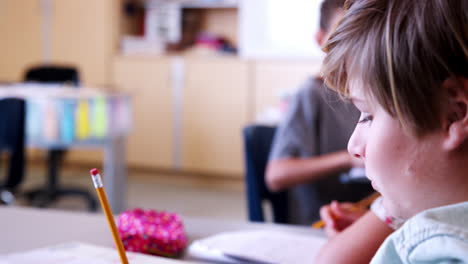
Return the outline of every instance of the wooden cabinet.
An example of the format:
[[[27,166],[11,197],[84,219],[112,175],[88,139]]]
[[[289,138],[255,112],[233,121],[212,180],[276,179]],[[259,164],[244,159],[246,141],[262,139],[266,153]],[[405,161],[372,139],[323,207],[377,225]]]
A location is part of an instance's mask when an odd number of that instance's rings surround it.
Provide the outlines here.
[[[52,62],[76,65],[80,70],[83,85],[99,87],[110,85],[111,78],[112,64],[113,57],[116,53],[118,45],[118,38],[120,5],[120,1],[110,0],[52,0],[51,13],[51,34],[50,38],[51,50],[51,58]]]
[[[248,75],[248,63],[238,59],[220,58],[212,59],[187,59],[185,70],[186,78],[183,92],[182,143],[182,169],[237,176],[241,175],[243,170],[243,146],[241,138],[242,127],[248,123],[248,102],[249,98]]]
[[[42,60],[42,48],[41,25],[42,22],[40,0],[0,0],[0,33],[1,37],[0,46],[0,81],[22,81],[25,68],[31,64]]]
[[[50,7],[49,11],[43,13],[43,15],[49,14],[48,23],[50,35],[45,37],[49,46],[50,54],[50,61],[56,64],[73,65],[79,69],[80,73],[81,82],[83,86],[101,88],[107,87],[111,84],[112,64],[113,58],[117,50],[120,1],[110,0],[50,0]],[[103,158],[103,150],[77,149],[73,149],[67,156],[67,160],[73,162],[102,162]]]
[[[320,68],[320,62],[307,61],[271,60],[259,60],[254,63],[253,70],[253,87],[255,116],[259,116],[266,108],[275,105],[279,102],[280,96],[283,92],[290,91],[297,89],[308,77],[318,75]]]
[[[87,86],[107,86],[110,82],[111,62],[117,48],[117,39],[120,1],[110,0],[51,0],[47,1],[37,0],[0,0],[0,34],[3,38],[0,42],[0,81],[21,81],[25,70],[30,66],[42,63],[51,63],[75,65],[79,68],[83,84]]]
[[[133,128],[128,138],[127,147],[127,160],[129,165],[151,168],[173,168],[173,162],[174,148],[173,143],[174,139],[173,122],[173,103],[171,81],[171,59],[168,57],[152,58],[136,57],[116,57],[114,61],[113,80],[114,86],[120,91],[128,94],[132,97],[133,115]]]
[[[131,95],[133,108],[133,129],[128,139],[128,165],[156,168],[180,169],[193,172],[232,176],[242,176],[243,164],[241,130],[248,122],[248,63],[236,58],[195,58],[185,57],[181,58],[165,56],[157,57],[119,56],[114,59],[113,83],[118,90]]]

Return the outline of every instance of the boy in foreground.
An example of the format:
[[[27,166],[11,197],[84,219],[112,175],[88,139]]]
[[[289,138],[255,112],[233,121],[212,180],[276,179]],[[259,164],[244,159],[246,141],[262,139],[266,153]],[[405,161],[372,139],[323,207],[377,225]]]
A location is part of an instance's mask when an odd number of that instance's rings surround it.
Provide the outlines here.
[[[352,101],[362,114],[348,145],[349,152],[364,162],[367,175],[372,182],[373,187],[383,195],[382,204],[388,214],[396,220],[405,221],[404,225],[388,237],[372,259],[371,263],[468,263],[468,0],[426,0],[422,1],[382,0],[356,0],[347,2],[348,10],[324,48],[328,53],[324,61],[323,72],[326,84]],[[362,235],[367,236],[364,229]]]

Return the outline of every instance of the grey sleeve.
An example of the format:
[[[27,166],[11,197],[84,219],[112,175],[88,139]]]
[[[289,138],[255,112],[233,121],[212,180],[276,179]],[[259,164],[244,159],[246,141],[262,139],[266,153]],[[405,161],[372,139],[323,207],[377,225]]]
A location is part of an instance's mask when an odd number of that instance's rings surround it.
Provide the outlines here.
[[[274,160],[296,157],[306,157],[316,155],[318,146],[317,139],[318,141],[317,122],[318,112],[320,108],[318,97],[319,95],[315,88],[316,82],[310,79],[296,94],[289,103],[288,110],[285,118],[278,127],[274,137],[272,148],[269,159]]]

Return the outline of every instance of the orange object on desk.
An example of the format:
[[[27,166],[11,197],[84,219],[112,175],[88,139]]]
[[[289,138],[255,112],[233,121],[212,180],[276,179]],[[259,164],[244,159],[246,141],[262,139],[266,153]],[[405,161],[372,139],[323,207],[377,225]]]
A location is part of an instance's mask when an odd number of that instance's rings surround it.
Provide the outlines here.
[[[351,212],[360,209],[365,208],[371,205],[380,195],[378,192],[375,192],[373,193],[367,197],[355,203],[351,209],[350,210]],[[324,223],[323,219],[312,224],[312,228],[317,229],[323,228],[325,225],[325,221]]]

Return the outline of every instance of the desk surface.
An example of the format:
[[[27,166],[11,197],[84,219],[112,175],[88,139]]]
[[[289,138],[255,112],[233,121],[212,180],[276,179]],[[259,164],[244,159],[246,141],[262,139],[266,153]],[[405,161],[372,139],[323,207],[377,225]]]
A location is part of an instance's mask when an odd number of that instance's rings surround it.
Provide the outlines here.
[[[19,251],[23,251],[71,241],[79,241],[104,246],[112,247],[113,243],[111,235],[104,215],[95,213],[82,213],[62,211],[46,209],[39,209],[19,207],[12,207],[0,206],[0,232],[2,235],[0,242],[0,254],[10,253]],[[194,240],[202,238],[222,232],[240,230],[280,230],[294,233],[309,234],[316,236],[323,236],[322,232],[306,227],[282,225],[258,223],[222,221],[214,219],[207,219],[188,217],[182,217],[187,234],[190,242]]]

